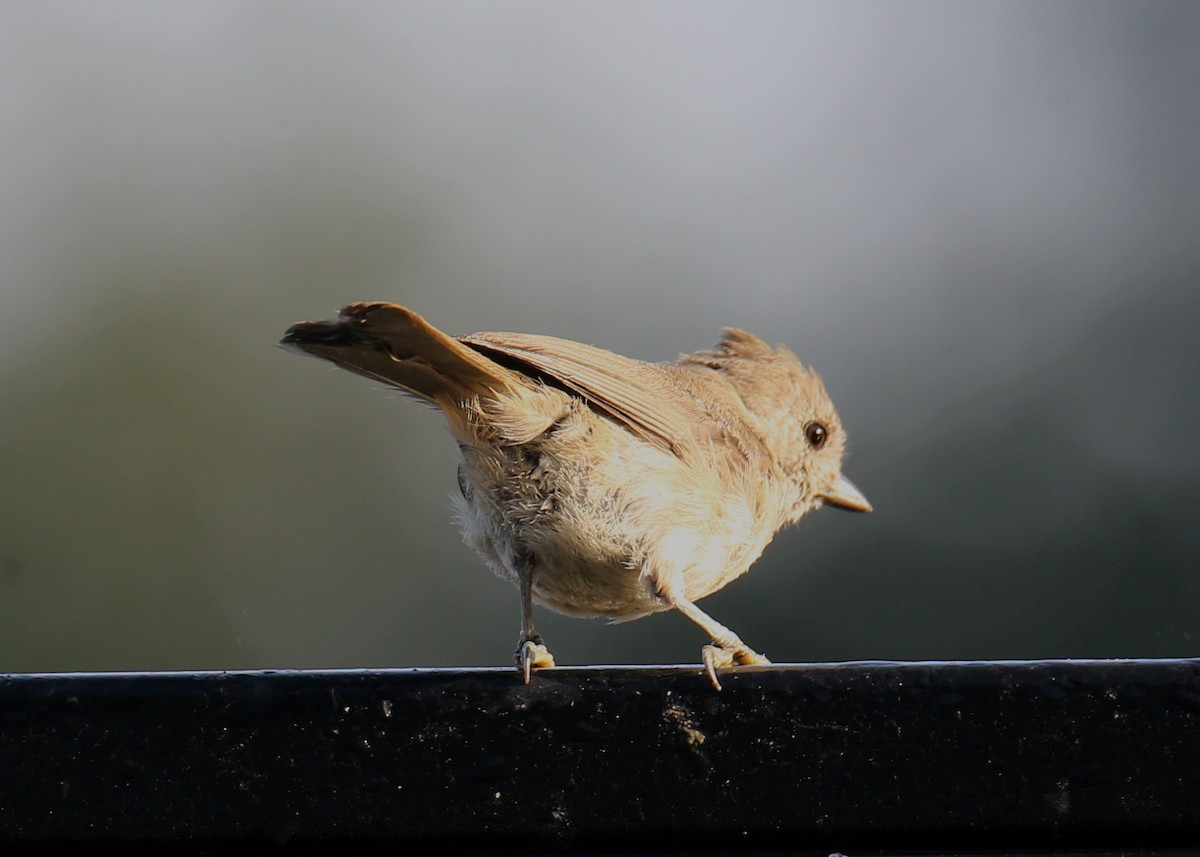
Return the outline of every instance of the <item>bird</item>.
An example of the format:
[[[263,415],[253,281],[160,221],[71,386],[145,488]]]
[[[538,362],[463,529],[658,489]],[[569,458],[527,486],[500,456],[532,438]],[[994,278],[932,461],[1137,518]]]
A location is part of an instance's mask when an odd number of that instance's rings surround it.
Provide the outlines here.
[[[773,347],[741,328],[723,328],[716,346],[680,356],[676,362],[645,362],[594,346],[552,336],[499,332],[450,336],[404,305],[378,301],[350,303],[333,319],[292,324],[279,344],[397,389],[439,410],[460,451],[455,504],[464,539],[496,573],[520,592],[520,633],[515,659],[523,681],[556,661],[534,626],[533,604],[575,617],[601,617],[620,622],[674,609],[698,625],[713,642],[701,648],[702,668],[715,690],[721,689],[718,671],[735,664],[771,663],[696,604],[747,572],[777,532],[823,504],[860,513],[873,510],[864,495],[841,471],[847,441],[840,418],[819,376],[783,345]]]

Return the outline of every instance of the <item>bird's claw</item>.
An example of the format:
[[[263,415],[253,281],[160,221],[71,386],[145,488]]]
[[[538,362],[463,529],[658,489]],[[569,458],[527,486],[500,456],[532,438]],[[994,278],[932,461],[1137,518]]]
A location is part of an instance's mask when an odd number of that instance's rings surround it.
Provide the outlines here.
[[[516,661],[520,670],[525,684],[529,684],[532,669],[538,669],[554,667],[555,663],[553,656],[540,638],[536,636],[522,641],[516,650]]]
[[[715,690],[720,691],[722,687],[717,677],[716,669],[728,667],[736,663],[742,665],[767,665],[771,663],[766,657],[746,647],[736,648],[725,648],[715,643],[702,648],[702,659],[706,674]]]

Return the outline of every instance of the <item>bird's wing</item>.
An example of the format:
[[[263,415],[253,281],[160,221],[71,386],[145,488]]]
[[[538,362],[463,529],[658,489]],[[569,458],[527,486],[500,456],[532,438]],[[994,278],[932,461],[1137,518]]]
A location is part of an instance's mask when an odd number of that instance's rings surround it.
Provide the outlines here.
[[[664,367],[620,355],[600,348],[549,336],[494,332],[482,332],[459,337],[460,341],[509,368],[543,380],[586,401],[591,407],[664,450],[677,455],[682,454],[681,443],[710,435],[712,418],[702,405],[680,385]]]

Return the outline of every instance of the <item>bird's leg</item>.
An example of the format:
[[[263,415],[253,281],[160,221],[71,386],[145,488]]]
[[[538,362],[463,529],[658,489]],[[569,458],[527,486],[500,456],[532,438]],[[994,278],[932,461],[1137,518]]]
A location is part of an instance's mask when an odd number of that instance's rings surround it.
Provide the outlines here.
[[[539,634],[534,630],[532,592],[534,573],[534,564],[531,557],[519,563],[517,570],[522,602],[521,631],[519,644],[516,651],[515,658],[525,683],[529,683],[532,669],[555,667],[555,661]]]
[[[707,676],[715,689],[721,691],[721,686],[715,670],[735,664],[770,664],[767,658],[751,649],[732,631],[718,622],[701,610],[692,602],[681,596],[673,596],[663,593],[672,606],[696,624],[712,637],[713,643],[702,648],[702,658]]]

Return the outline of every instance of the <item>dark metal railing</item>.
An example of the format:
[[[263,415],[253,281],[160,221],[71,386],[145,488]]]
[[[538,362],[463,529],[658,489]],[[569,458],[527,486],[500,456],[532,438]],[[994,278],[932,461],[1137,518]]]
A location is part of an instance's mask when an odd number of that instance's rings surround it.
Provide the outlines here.
[[[563,668],[539,672],[527,687],[509,669],[0,675],[0,854],[17,854],[53,846],[245,853],[275,850],[321,853],[569,851],[729,851],[979,853],[1200,849],[1200,660],[941,663],[856,663],[737,668],[723,675],[724,691],[716,693],[697,667]]]

